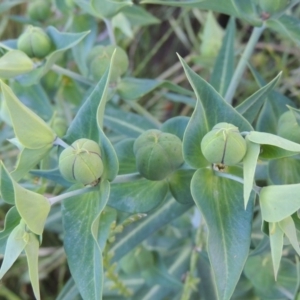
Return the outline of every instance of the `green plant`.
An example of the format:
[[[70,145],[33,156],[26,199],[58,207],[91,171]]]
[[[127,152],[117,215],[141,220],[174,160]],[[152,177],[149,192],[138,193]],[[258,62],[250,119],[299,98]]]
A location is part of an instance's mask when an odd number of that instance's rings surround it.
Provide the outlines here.
[[[30,10],[42,2],[16,1],[2,1],[0,8],[1,19],[0,66],[1,103],[0,112],[0,182],[2,230],[0,234],[0,250],[2,254],[0,298],[17,299],[182,299],[297,299],[299,295],[299,236],[300,147],[298,136],[300,120],[296,74],[300,53],[287,45],[300,45],[298,1],[241,1],[237,0],[181,1],[147,0],[137,5],[128,0],[57,1],[51,1],[51,10],[45,12],[47,19],[31,14]],[[225,30],[219,25],[225,15],[230,16]],[[175,51],[188,54],[184,58],[175,56]],[[249,28],[253,28],[249,39],[245,41]],[[161,23],[154,13],[168,23]],[[13,15],[18,7],[21,15]],[[166,52],[161,52],[164,45],[168,46]],[[28,29],[22,34],[24,23]],[[241,26],[236,29],[236,18]]]

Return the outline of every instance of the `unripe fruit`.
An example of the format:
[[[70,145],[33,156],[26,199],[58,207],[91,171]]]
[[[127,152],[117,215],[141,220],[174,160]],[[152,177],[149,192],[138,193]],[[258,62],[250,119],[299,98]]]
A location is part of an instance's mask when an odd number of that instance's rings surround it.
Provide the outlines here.
[[[288,0],[259,0],[259,5],[262,11],[262,12],[267,13],[271,15],[284,11],[290,3],[292,1]]]
[[[146,179],[156,181],[162,180],[177,169],[181,165],[183,164],[182,143],[180,139],[176,136],[172,134],[162,132],[158,130],[148,130],[139,136],[135,141],[133,150],[136,157],[136,162],[137,168],[141,175],[145,177]]]
[[[294,113],[291,111],[287,111],[281,115],[278,121],[278,135],[284,138],[292,141],[298,143],[300,143],[300,127],[297,122]]]
[[[71,182],[79,182],[85,185],[89,184],[92,185],[96,185],[103,172],[103,165],[101,157],[101,152],[98,144],[94,141],[87,139],[83,138],[74,142],[73,144],[62,151],[59,158],[59,169],[61,173],[65,179]]]
[[[48,55],[51,51],[52,47],[52,43],[51,40],[47,34],[41,29],[39,27],[29,26],[25,32],[19,37],[17,44],[18,49],[24,52],[30,57],[43,58]]]
[[[233,125],[228,123],[222,122],[214,126],[213,129],[204,136],[201,142],[201,149],[204,156],[210,163],[223,164],[228,166],[237,164],[242,160],[246,153],[246,143],[244,139],[240,133],[237,127]]]
[[[112,45],[108,46],[101,46],[101,45],[93,48],[90,52],[87,58],[87,65],[89,69],[91,76],[92,74],[93,79],[98,81],[104,74],[108,67],[109,67],[111,58],[114,51],[116,48],[115,58],[113,67],[111,71],[111,79],[115,81],[116,80],[127,71],[129,63],[128,57],[125,51],[121,48],[117,46]]]
[[[51,12],[51,4],[49,1],[43,0],[37,0],[28,4],[27,12],[29,16],[32,20],[39,21],[44,21],[50,16]]]

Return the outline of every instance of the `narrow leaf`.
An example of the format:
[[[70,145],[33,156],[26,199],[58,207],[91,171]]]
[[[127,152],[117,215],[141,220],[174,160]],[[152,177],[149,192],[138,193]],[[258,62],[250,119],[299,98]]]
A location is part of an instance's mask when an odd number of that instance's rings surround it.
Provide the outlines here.
[[[247,136],[246,135],[247,151],[245,156],[243,159],[243,169],[244,185],[244,189],[243,193],[244,197],[244,205],[245,209],[246,209],[251,192],[255,183],[254,180],[255,175],[255,171],[259,154],[260,152],[260,146],[257,144],[253,143],[249,141]]]
[[[290,184],[288,185],[282,185],[276,186],[272,185],[262,188],[260,192],[260,204],[262,216],[263,220],[270,222],[278,222],[286,218],[291,215],[295,212],[300,208],[300,200],[299,196],[300,190],[300,184]]]
[[[13,182],[9,173],[5,167],[2,161],[0,163],[0,193],[3,200],[8,203],[14,205],[15,203],[15,198],[14,191]]]
[[[238,106],[236,108],[237,111],[242,115],[251,123],[254,121],[261,108],[264,103],[264,102],[268,96],[273,90],[281,76],[281,71],[274,79],[249,97]]]
[[[29,233],[29,241],[25,247],[25,251],[27,259],[28,264],[30,281],[33,289],[34,295],[37,300],[41,300],[40,299],[39,276],[38,262],[39,252],[39,241],[36,235],[32,233]]]
[[[280,227],[278,223],[269,223],[269,234],[271,250],[272,261],[273,263],[273,267],[275,279],[276,280],[278,272],[280,266],[281,256],[282,258],[283,240],[284,234]]]
[[[191,184],[191,190],[195,203],[202,213],[207,225],[209,233],[208,236],[208,250],[210,262],[213,270],[219,299],[230,300],[241,274],[248,255],[251,238],[251,233],[253,201],[249,201],[247,209],[244,209],[243,200],[243,186],[239,183],[226,178],[216,176],[212,170],[206,169],[198,169],[193,177]]]
[[[127,6],[129,6],[133,4],[131,1],[132,0],[125,0],[121,1],[115,0],[116,1],[104,0],[91,0],[91,5],[94,10],[100,15],[104,18],[110,18],[117,14],[123,8]]]
[[[221,96],[225,96],[228,87],[231,79],[233,75],[234,67],[234,50],[235,28],[235,19],[231,18],[227,26],[225,37],[224,35],[222,46],[216,59],[212,74],[210,80],[211,85],[219,92]]]
[[[21,143],[24,147],[32,149],[36,149],[41,148],[53,143],[55,138],[55,134],[52,130],[40,117],[35,114],[28,108],[17,99],[10,87],[6,85],[2,80],[1,82],[1,87],[4,99],[8,109],[13,125],[16,136]]]

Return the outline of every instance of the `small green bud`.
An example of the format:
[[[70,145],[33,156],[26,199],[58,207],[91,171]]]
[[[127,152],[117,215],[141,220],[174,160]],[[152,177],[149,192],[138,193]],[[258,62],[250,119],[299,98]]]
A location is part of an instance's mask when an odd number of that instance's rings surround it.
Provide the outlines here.
[[[282,12],[283,11],[287,8],[290,3],[290,0],[259,0],[259,5],[262,11],[262,12],[267,13],[270,15],[271,15]]]
[[[176,136],[172,134],[162,132],[158,130],[149,130],[139,136],[135,141],[133,150],[136,157],[136,162],[137,168],[141,175],[150,180],[157,181],[162,180],[175,171],[179,166],[183,164],[182,143],[180,139]]]
[[[201,149],[204,156],[210,163],[223,164],[228,166],[237,164],[242,160],[246,153],[246,143],[244,139],[240,133],[237,127],[233,125],[228,123],[222,122],[214,126],[213,129],[204,136],[201,142]]]
[[[94,141],[87,139],[83,138],[74,142],[73,144],[62,151],[59,158],[59,169],[64,178],[71,182],[79,182],[85,185],[93,185],[97,184],[99,179],[103,173],[103,165],[101,157],[101,153],[99,145]]]
[[[51,51],[52,47],[52,43],[50,38],[49,37],[41,28],[32,26],[29,26],[25,32],[19,37],[17,44],[18,49],[24,52],[30,57],[43,58],[48,55]]]
[[[39,21],[44,21],[50,16],[51,12],[51,3],[48,1],[42,0],[38,0],[28,4],[27,12],[29,16],[32,20]]]
[[[298,143],[300,143],[300,127],[297,122],[294,113],[291,111],[287,111],[281,115],[278,121],[278,135],[284,138],[292,141]]]
[[[90,73],[94,79],[98,81],[102,77],[109,66],[112,55],[115,49],[116,49],[114,65],[111,71],[111,78],[114,82],[116,80],[127,71],[129,63],[128,57],[125,51],[121,48],[117,46],[112,45],[106,46],[101,46],[101,45],[93,48],[90,52],[87,58],[87,65],[89,69]]]

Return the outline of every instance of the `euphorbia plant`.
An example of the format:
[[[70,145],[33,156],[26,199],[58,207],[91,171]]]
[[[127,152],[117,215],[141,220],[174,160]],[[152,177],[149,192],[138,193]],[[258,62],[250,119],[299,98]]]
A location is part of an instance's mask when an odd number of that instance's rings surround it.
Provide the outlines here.
[[[40,299],[38,259],[49,232],[56,233],[59,246],[62,239],[70,273],[68,280],[57,294],[58,299],[99,299],[109,297],[116,299],[250,299],[257,297],[273,299],[296,298],[299,286],[298,259],[294,258],[293,248],[300,255],[298,239],[300,202],[298,195],[300,190],[299,159],[300,115],[292,100],[274,91],[281,74],[266,84],[249,61],[259,38],[267,27],[300,42],[299,20],[290,15],[298,1],[207,1],[150,1],[154,3],[188,7],[199,18],[200,9],[211,9],[231,16],[209,80],[192,70],[190,57],[183,59],[179,54],[179,62],[193,91],[168,81],[129,77],[135,74],[122,34],[132,39],[133,32],[139,28],[159,21],[144,8],[127,1],[75,1],[55,1],[52,7],[66,17],[62,31],[44,24],[37,10],[41,5],[41,13],[51,17],[51,13],[38,1],[27,6],[30,24],[17,39],[0,42],[1,114],[5,137],[10,143],[7,147],[18,147],[16,160],[4,159],[0,168],[0,189],[2,200],[9,206],[0,235],[0,249],[4,255],[0,276],[4,280],[18,257],[25,251],[28,264],[29,276],[35,298]],[[161,87],[169,90],[165,96],[193,107],[190,114],[160,120],[139,103],[139,99]],[[234,70],[235,17],[254,27],[251,36]],[[246,87],[240,80],[248,65],[259,86],[251,95],[237,97],[237,106],[233,100],[239,86]],[[99,42],[97,25],[106,26],[108,39]],[[58,250],[51,257],[64,256]],[[196,38],[187,25],[191,40]],[[184,23],[190,24],[183,12]],[[63,226],[55,227],[54,219]],[[285,257],[281,259],[285,245]]]

